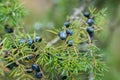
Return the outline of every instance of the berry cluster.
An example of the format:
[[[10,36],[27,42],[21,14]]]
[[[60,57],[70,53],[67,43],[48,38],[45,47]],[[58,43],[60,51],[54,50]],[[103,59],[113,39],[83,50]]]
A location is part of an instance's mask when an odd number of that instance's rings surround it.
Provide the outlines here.
[[[36,37],[33,39],[31,38],[27,39],[21,38],[19,42],[21,45],[26,43],[28,46],[29,47],[33,49],[35,51],[37,51],[37,49],[34,44],[36,42],[41,42],[42,40],[42,38],[38,36],[34,36]]]
[[[36,42],[41,42],[42,40],[42,38],[38,36],[37,35],[34,39],[30,38],[26,40],[24,38],[20,39],[19,43],[20,41],[20,45],[21,44],[27,43],[30,47],[31,46]]]
[[[34,70],[35,74],[36,72],[35,77],[39,79],[40,78],[42,78],[42,73],[38,65],[34,63],[34,65],[33,63],[31,68],[26,68],[26,72],[28,73],[32,73]]]
[[[84,15],[87,19],[88,18],[87,22],[88,26],[86,30],[88,33],[90,37],[91,43],[93,41],[94,37],[94,27],[92,26],[94,23],[94,18],[92,17],[91,19],[90,12],[85,12]]]
[[[4,28],[7,33],[13,33],[13,28],[11,28],[7,23],[7,26],[6,24]]]
[[[34,63],[33,65],[32,63],[32,68],[28,68],[27,71],[28,73],[32,73],[34,69],[35,73],[36,71],[35,77],[38,78],[42,78],[42,73],[38,65]]]
[[[11,48],[13,49],[8,50],[4,50],[4,54],[5,52],[3,59],[6,63],[7,64],[6,67],[7,68],[10,70],[11,70],[16,67],[17,67],[21,64],[27,67],[24,68],[26,69],[25,72],[30,73],[32,73],[34,71],[35,74],[36,72],[35,77],[37,78],[41,78],[42,77],[42,73],[38,65],[34,63],[38,57],[36,56],[40,56],[38,54],[34,54],[37,50],[37,48],[38,48],[36,44],[37,44],[42,41],[42,38],[41,37],[36,35],[34,38],[26,38],[28,39],[23,38],[17,39],[18,40],[14,43],[18,43],[18,45],[13,47]],[[28,50],[32,50],[33,52],[33,54],[29,54],[30,53],[23,54],[26,55],[26,57],[18,61],[14,60],[14,59],[18,58],[22,58],[22,55],[24,55],[18,51],[21,51],[23,46],[23,48],[26,47],[27,47]],[[32,62],[32,66],[30,67],[32,68],[28,68],[28,65],[25,63],[28,63],[30,65],[31,65],[31,63],[29,63],[28,62]],[[0,47],[2,47],[4,45],[1,39],[0,41]],[[17,55],[15,57],[12,55]],[[11,46],[10,44],[9,47]],[[15,50],[14,52],[12,51]],[[14,45],[13,43],[12,45]]]
[[[66,28],[66,31],[60,31],[58,34],[59,38],[62,40],[66,40],[68,36],[72,36],[73,34],[73,30],[69,28],[70,26],[70,22],[68,21],[67,20],[64,24]],[[67,42],[68,46],[72,46],[73,44],[73,40],[68,40]]]

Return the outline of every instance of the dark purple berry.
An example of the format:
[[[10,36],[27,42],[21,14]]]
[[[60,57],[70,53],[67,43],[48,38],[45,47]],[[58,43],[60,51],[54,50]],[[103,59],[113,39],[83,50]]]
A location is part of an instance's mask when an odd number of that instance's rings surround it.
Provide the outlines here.
[[[87,28],[87,32],[89,33],[93,33],[94,32],[94,28],[90,26],[88,27]]]
[[[36,71],[37,72],[41,71],[40,70],[39,66],[37,64],[33,64],[32,67],[32,69]]]
[[[28,42],[29,47],[30,46],[34,43],[34,40],[32,39],[28,39],[27,44]]]
[[[68,21],[67,20],[64,24],[66,27],[67,29],[70,25],[70,22]]]
[[[13,29],[11,28],[7,28],[4,30],[8,33],[13,33]]]
[[[42,78],[42,73],[41,72],[37,72],[35,75],[36,78]]]
[[[90,18],[90,12],[88,11],[86,12],[84,12],[84,16],[88,18]]]
[[[67,42],[68,46],[73,46],[73,40],[68,40]]]
[[[42,38],[38,36],[35,37],[35,42],[41,42],[42,40]]]
[[[61,40],[65,40],[67,37],[67,36],[66,32],[62,31],[61,32],[60,31],[58,35]]]
[[[87,31],[90,37],[91,41],[94,39],[94,28],[89,26],[88,28],[87,26]]]
[[[20,41],[20,44],[23,44],[27,41],[24,39],[20,39],[19,43]]]
[[[71,36],[73,34],[73,30],[72,29],[68,29],[67,28],[66,33]]]
[[[5,25],[5,31],[8,33],[13,33],[13,29],[8,25]]]
[[[92,26],[94,24],[94,20],[92,19],[88,19],[87,22],[89,26]]]

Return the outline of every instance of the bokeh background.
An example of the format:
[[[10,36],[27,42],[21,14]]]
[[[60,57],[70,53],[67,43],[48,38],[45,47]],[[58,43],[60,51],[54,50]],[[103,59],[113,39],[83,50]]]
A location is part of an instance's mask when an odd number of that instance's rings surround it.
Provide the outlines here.
[[[67,18],[67,16],[70,16],[74,10],[74,9],[79,7],[87,0],[19,0],[26,5],[25,6],[25,7],[28,11],[28,13],[24,20],[25,24],[25,30],[29,33],[36,31],[38,33],[43,35],[41,36],[47,38],[47,40],[51,40],[54,36],[50,36],[47,35],[52,35],[45,30],[50,29],[60,29],[63,25],[63,24]],[[106,73],[105,74],[104,80],[120,80],[120,0],[91,0],[87,8],[86,9],[87,11],[88,7],[93,6],[97,8],[99,10],[104,8],[108,8],[107,9],[106,25],[104,25],[103,33],[101,34],[100,38],[98,38],[99,43],[96,45],[101,48],[106,56],[106,60],[108,64],[109,68],[110,66],[110,71]],[[48,37],[46,37],[44,36],[48,36]]]

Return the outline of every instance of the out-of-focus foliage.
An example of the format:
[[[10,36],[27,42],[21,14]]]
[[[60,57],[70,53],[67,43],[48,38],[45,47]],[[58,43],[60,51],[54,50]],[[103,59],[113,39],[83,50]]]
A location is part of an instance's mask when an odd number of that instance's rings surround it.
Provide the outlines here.
[[[65,1],[59,0],[54,0],[53,4],[54,2],[54,4],[48,14],[48,19],[53,21],[55,23],[54,27],[57,28],[61,29],[60,28],[62,25],[63,27],[63,24],[67,18],[67,17],[71,15],[74,10],[74,8],[78,7],[83,3],[85,2],[83,1],[80,2],[80,0],[63,0]]]
[[[0,29],[5,27],[3,26],[7,24],[8,24],[12,27],[19,26],[23,24],[23,22],[21,22],[21,20],[25,15],[25,11],[24,7],[22,3],[19,3],[19,0],[1,0],[0,5],[0,27],[1,25]]]

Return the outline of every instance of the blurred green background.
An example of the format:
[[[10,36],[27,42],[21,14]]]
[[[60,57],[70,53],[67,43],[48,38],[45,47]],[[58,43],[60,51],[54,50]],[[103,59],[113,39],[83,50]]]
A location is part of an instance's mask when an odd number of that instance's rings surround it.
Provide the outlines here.
[[[36,31],[37,33],[42,34],[42,37],[45,38],[46,38],[45,36],[52,35],[45,30],[50,29],[60,29],[63,25],[68,16],[70,16],[74,10],[74,9],[79,7],[87,0],[19,0],[24,3],[27,10],[28,10],[28,14],[25,18],[24,20],[25,24],[25,29],[28,33]],[[104,80],[120,80],[120,57],[119,59],[120,55],[120,24],[119,26],[120,20],[120,0],[91,0],[86,10],[88,10],[89,7],[92,6],[96,7],[99,10],[105,8],[107,8],[107,14],[106,21],[106,25],[104,25],[103,33],[100,36],[100,38],[96,39],[100,42],[96,45],[102,49],[106,56],[106,58],[107,62],[110,67],[110,71],[106,73]],[[49,41],[56,36],[53,36],[55,35],[47,37],[48,42]]]

